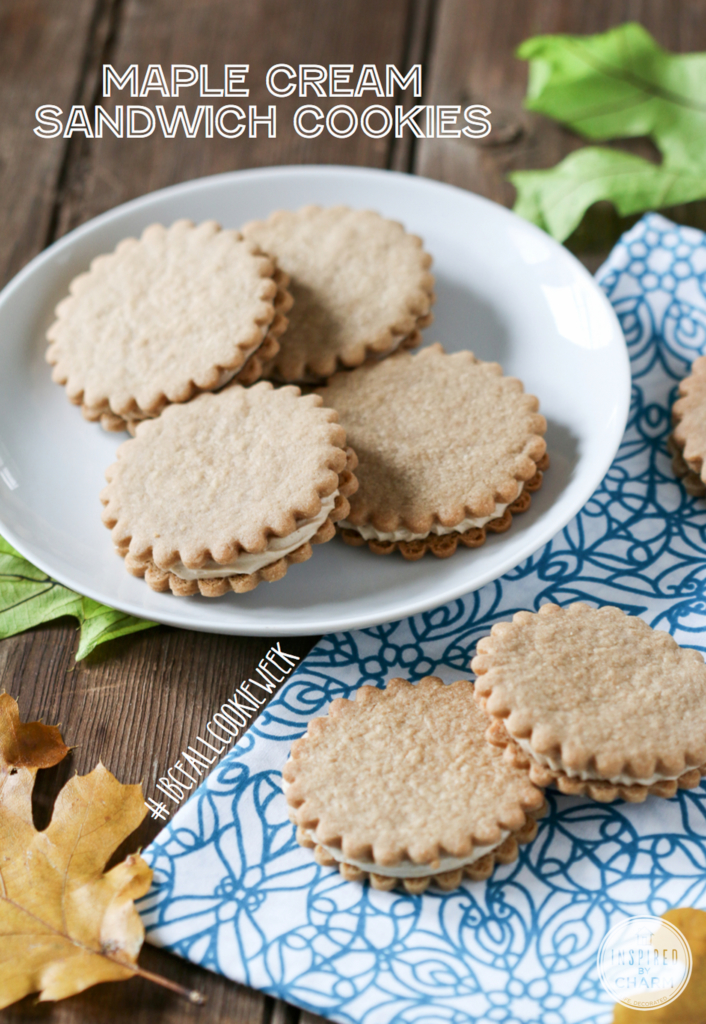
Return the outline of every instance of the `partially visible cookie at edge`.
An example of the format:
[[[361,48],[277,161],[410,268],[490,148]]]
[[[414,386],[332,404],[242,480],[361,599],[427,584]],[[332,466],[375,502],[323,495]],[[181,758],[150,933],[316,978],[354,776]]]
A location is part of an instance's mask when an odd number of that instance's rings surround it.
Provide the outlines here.
[[[286,314],[292,303],[287,277],[275,263],[234,230],[223,230],[212,220],[197,225],[182,219],[167,228],[155,223],[144,230],[140,238],[123,239],[112,253],[95,257],[88,271],[71,280],[69,295],[56,306],[56,319],[48,331],[47,361],[53,364],[53,381],[65,386],[70,401],[81,406],[85,419],[99,421],[106,430],[123,430],[160,413],[168,404],[186,402],[199,392],[217,390],[229,381],[251,384],[261,377],[264,365],[279,351],[279,339],[287,325]]]
[[[670,798],[680,788],[695,787],[706,772],[706,665],[700,652],[679,647],[671,635],[652,629],[645,621],[610,605],[595,609],[580,602],[563,607],[546,603],[537,613],[517,612],[512,621],[495,624],[489,636],[480,640],[471,667],[476,674],[475,696],[494,721],[487,734],[490,742],[507,748],[507,755],[519,766],[528,767],[534,783],[544,786],[555,785],[562,793],[588,796],[603,803],[618,799],[642,803],[649,793]]]
[[[499,751],[483,739],[488,718],[474,703],[472,683],[462,680],[446,686],[438,677],[426,677],[414,686],[404,679],[391,679],[383,690],[363,685],[350,700],[334,699],[326,716],[310,721],[306,735],[294,743],[282,776],[285,793],[299,844],[312,849],[317,863],[336,868],[349,881],[369,881],[374,889],[390,890],[399,885],[411,894],[421,894],[431,883],[444,890],[455,889],[465,877],[478,881],[489,877],[496,865],[517,859],[518,843],[529,842],[537,831],[536,819],[545,812],[543,792],[532,784],[526,771],[512,766]]]
[[[680,396],[673,406],[672,411],[673,431],[668,443],[673,458],[672,464],[675,474],[682,478],[686,491],[695,496],[706,496],[706,483],[704,465],[706,461],[706,356],[701,356],[694,361],[689,375],[680,382],[679,389]]]
[[[375,554],[389,554],[398,549],[407,560],[417,560],[428,551],[441,558],[454,554],[459,544],[473,549],[485,543],[487,532],[503,532],[510,527],[513,515],[526,511],[548,465],[544,436],[546,423],[535,397],[525,393],[520,380],[503,376],[500,365],[480,361],[469,351],[446,354],[438,343],[415,354],[400,353],[382,362],[335,375],[319,393],[327,406],[335,409],[359,460],[357,475],[360,486],[352,500],[350,514],[338,525],[345,542],[358,547],[367,544]]]
[[[345,433],[333,411],[324,408],[317,395],[301,396],[299,389],[291,386],[276,389],[267,381],[248,388],[235,384],[216,394],[202,394],[188,403],[168,406],[158,418],[138,424],[135,437],[119,447],[116,462],[105,472],[108,483],[101,494],[104,524],[111,530],[113,542],[129,573],[144,578],[152,590],[186,596],[198,593],[208,597],[250,591],[262,581],[273,582],[282,578],[291,564],[305,561],[312,556],[312,545],[326,542],[335,535],[334,522],[348,513],[348,496],[356,490],[355,455],[346,445]]]
[[[244,235],[273,257],[291,279],[290,287],[295,300],[286,336],[282,339],[281,350],[266,370],[264,375],[283,382],[321,383],[338,369],[356,367],[367,360],[383,358],[398,349],[413,347],[421,342],[420,330],[431,323],[434,280],[429,271],[431,256],[424,251],[421,239],[405,231],[402,225],[369,210],[354,210],[344,206],[329,207],[308,206],[296,211],[276,211],[267,220],[250,222],[241,229]]]

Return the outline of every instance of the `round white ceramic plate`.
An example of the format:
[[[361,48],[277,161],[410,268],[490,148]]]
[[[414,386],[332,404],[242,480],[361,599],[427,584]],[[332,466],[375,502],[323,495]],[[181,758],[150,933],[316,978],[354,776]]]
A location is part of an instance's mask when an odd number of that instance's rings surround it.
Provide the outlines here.
[[[69,234],[33,260],[0,294],[0,532],[28,559],[71,589],[138,616],[191,629],[249,635],[311,634],[374,625],[432,608],[498,578],[549,541],[585,503],[611,464],[624,430],[629,405],[630,379],[626,348],[618,321],[600,289],[573,256],[538,229],[483,198],[431,180],[389,172],[345,167],[281,167],[218,175],[162,190],[114,209]],[[515,517],[509,533],[491,536],[480,550],[461,549],[449,560],[427,557],[414,563],[345,546],[339,539],[316,548],[310,562],[292,567],[283,581],[261,585],[251,593],[214,599],[157,594],[125,570],[100,519],[103,475],[124,435],[110,435],[86,421],[50,377],[43,338],[54,308],[75,275],[87,268],[91,259],[154,221],[213,218],[230,228],[279,208],[295,208],[311,203],[375,209],[422,236],[433,257],[438,288],[434,323],[425,333],[425,343],[439,339],[448,351],[470,348],[482,359],[496,360],[539,398],[548,422],[547,442],[553,464],[528,513]]]

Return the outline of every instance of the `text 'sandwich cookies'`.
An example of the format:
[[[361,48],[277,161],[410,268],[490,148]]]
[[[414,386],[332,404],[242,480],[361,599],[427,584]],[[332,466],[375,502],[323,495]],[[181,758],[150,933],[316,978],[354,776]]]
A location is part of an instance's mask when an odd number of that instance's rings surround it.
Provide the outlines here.
[[[70,401],[81,406],[84,416],[111,431],[132,428],[141,420],[157,416],[170,403],[184,403],[200,392],[217,390],[233,379],[248,385],[260,378],[264,366],[279,350],[279,338],[288,324],[284,315],[292,305],[285,274],[251,242],[246,242],[238,232],[221,229],[213,220],[199,224],[180,219],[169,228],[154,223],[138,238],[123,239],[113,253],[94,258],[89,270],[71,281],[69,295],[56,307],[56,319],[48,331],[47,361],[54,365],[53,380],[65,386]]]
[[[290,565],[308,560],[312,553],[311,545],[326,542],[335,535],[334,522],[348,513],[348,497],[356,488],[354,453],[345,447],[345,433],[333,411],[324,408],[318,395],[303,396],[293,385],[276,390],[266,381],[247,388],[234,384],[217,394],[203,394],[185,404],[168,406],[158,418],[138,424],[135,437],[118,448],[117,461],[105,472],[108,484],[100,496],[104,504],[103,521],[111,530],[113,542],[131,574],[145,578],[151,589],[186,596],[197,593],[213,598],[232,590],[239,593],[251,590],[260,582],[281,580]]]
[[[339,369],[355,367],[370,359],[380,359],[401,348],[415,347],[421,342],[420,330],[431,322],[434,280],[429,270],[432,260],[419,238],[406,232],[402,225],[371,211],[354,210],[344,206],[325,208],[309,206],[297,211],[276,211],[267,220],[248,223],[242,229],[243,234],[276,260],[278,266],[289,275],[294,303],[286,336],[281,340],[281,350],[265,370],[265,375],[283,382],[321,383]]]
[[[351,503],[350,513],[339,525],[344,541],[355,546],[366,545],[377,554],[388,554],[398,549],[405,558],[416,561],[429,551],[438,557],[452,556],[459,544],[473,548],[484,544],[487,532],[504,532],[512,524],[512,516],[526,510],[548,464],[544,436],[547,421],[538,412],[538,399],[525,393],[520,380],[504,377],[498,364],[478,361],[470,351],[446,354],[438,343],[414,355],[402,352],[382,362],[335,375],[320,392],[327,407],[335,409],[359,460],[357,475],[360,486]]]
[[[436,677],[425,677],[416,686],[402,679],[391,679],[384,690],[363,685],[352,700],[334,699],[327,716],[310,721],[307,734],[293,744],[290,758],[283,771],[284,790],[300,844],[313,849],[315,860],[324,866],[334,866],[349,881],[368,881],[376,889],[390,890],[399,885],[412,894],[422,893],[431,883],[445,890],[456,888],[465,876],[477,880],[489,877],[496,863],[506,863],[517,858],[517,843],[529,842],[536,833],[536,820],[545,810],[543,792],[532,784],[526,771],[515,767],[483,737],[489,720],[473,700],[473,686],[468,680],[445,685]]]
[[[538,786],[554,785],[566,794],[585,794],[604,803],[618,798],[639,803],[650,793],[671,798],[679,788],[694,788],[706,772],[706,665],[699,651],[681,648],[668,633],[652,630],[646,622],[611,606],[594,609],[580,603],[561,608],[552,604],[543,605],[538,613],[518,612],[511,622],[498,623],[479,643],[471,667],[478,676],[474,694],[494,721],[488,733],[489,741],[505,747],[516,765],[529,767],[530,777]]]

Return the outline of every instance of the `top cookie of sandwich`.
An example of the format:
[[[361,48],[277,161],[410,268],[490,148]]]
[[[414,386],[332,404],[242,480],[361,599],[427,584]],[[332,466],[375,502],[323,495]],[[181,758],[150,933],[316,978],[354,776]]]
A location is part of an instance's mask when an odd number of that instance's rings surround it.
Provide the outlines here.
[[[478,675],[474,693],[490,715],[502,720],[507,734],[535,761],[560,773],[586,782],[604,780],[615,784],[649,786],[657,782],[676,779],[706,763],[706,665],[699,651],[680,648],[668,633],[652,630],[647,623],[614,607],[591,608],[579,603],[562,608],[548,603],[538,613],[518,612],[511,621],[495,624],[490,635],[479,642],[471,667]]]
[[[538,399],[525,393],[519,380],[503,376],[499,364],[482,362],[467,351],[447,355],[438,343],[414,355],[402,352],[387,360],[334,376],[320,392],[326,405],[335,409],[359,460],[359,490],[353,498],[346,525],[368,537],[368,527],[385,535],[407,530],[414,535],[425,535],[436,526],[455,528],[471,517],[488,520],[517,499],[525,482],[532,481],[545,454],[546,421],[538,412]]]
[[[71,281],[69,295],[56,307],[56,319],[48,331],[47,360],[54,365],[53,380],[65,385],[71,401],[82,406],[87,419],[100,419],[106,429],[123,429],[127,423],[156,416],[170,403],[185,402],[201,391],[213,390],[236,378],[247,385],[260,377],[262,360],[278,350],[277,338],[288,324],[283,314],[292,302],[285,288],[287,280],[273,261],[235,231],[223,230],[212,220],[198,225],[183,219],[168,228],[156,224],[146,228],[141,237],[122,240],[113,253],[94,258],[89,271]]]
[[[432,261],[419,238],[406,232],[401,224],[385,219],[375,212],[350,209],[342,206],[329,208],[309,206],[295,212],[277,211],[265,221],[251,222],[242,228],[243,234],[272,256],[291,279],[291,289],[295,302],[285,340],[265,374],[284,381],[319,383],[339,369],[358,366],[369,358],[380,358],[401,347],[412,347],[420,342],[419,329],[430,324],[434,280],[428,269]]]

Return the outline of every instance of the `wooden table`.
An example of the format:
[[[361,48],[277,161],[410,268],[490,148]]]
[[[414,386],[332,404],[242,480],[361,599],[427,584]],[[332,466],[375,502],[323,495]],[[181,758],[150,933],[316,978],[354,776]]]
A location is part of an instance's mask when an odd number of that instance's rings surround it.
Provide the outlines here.
[[[37,252],[80,223],[130,198],[180,181],[237,168],[294,163],[358,164],[422,174],[467,188],[510,206],[514,192],[504,177],[510,169],[551,166],[582,142],[561,128],[522,110],[527,68],[512,55],[519,42],[532,34],[554,32],[592,33],[634,19],[644,24],[664,46],[675,51],[706,50],[706,0],[275,0],[0,0],[0,283],[4,284]],[[250,63],[253,91],[246,102],[266,106],[265,69],[276,63],[395,63],[400,70],[420,61],[424,68],[424,104],[484,103],[492,109],[493,132],[485,141],[371,139],[359,133],[346,140],[299,138],[291,128],[291,114],[299,99],[278,101],[281,128],[276,139],[165,139],[156,134],[145,140],[36,139],[34,110],[49,102],[63,108],[100,101],[102,65],[201,64]],[[155,783],[240,680],[249,676],[270,645],[270,640],[200,634],[163,627],[112,642],[78,665],[73,662],[78,639],[72,622],[65,620],[0,643],[0,684],[19,699],[22,716],[61,724],[65,740],[76,747],[59,769],[39,774],[36,822],[46,825],[55,793],[72,772],[88,773],[100,758],[123,783],[141,781],[153,796]],[[99,986],[63,1003],[42,1005],[29,998],[4,1013],[6,1022],[45,1019],[62,1024],[129,1020],[137,1024],[238,1021],[242,1024],[311,1023],[318,1019],[146,945],[140,964],[208,995],[207,1005],[201,1010],[142,980]],[[608,206],[592,209],[569,243],[591,269],[598,266],[625,225]],[[706,227],[705,203],[670,211],[676,219]],[[303,656],[317,638],[280,638],[284,649]],[[147,819],[130,849],[153,839],[160,824]],[[632,151],[650,154],[648,144],[633,142]]]

